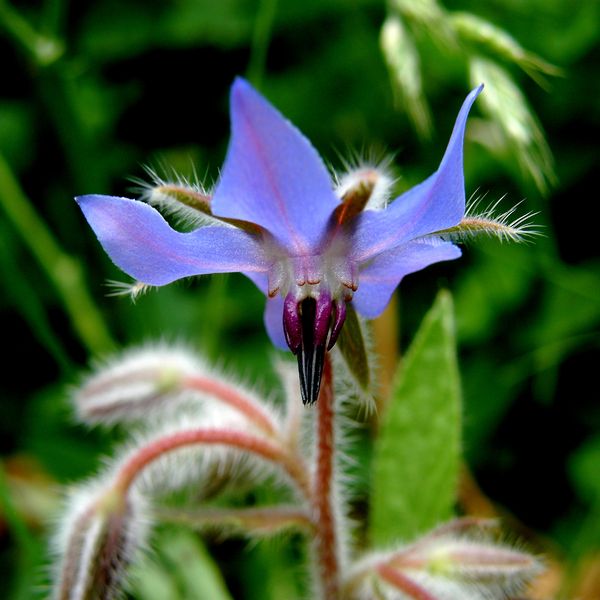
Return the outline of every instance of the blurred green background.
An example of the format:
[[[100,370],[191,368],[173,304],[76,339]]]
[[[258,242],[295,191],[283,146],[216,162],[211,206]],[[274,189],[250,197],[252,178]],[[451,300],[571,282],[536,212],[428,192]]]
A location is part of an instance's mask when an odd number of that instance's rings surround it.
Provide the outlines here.
[[[144,164],[215,181],[228,141],[228,89],[235,75],[245,75],[308,136],[334,168],[342,168],[342,156],[393,154],[399,193],[436,169],[461,103],[470,88],[482,78],[488,87],[472,113],[465,157],[467,193],[484,196],[483,207],[505,195],[504,210],[524,199],[518,214],[534,211],[545,235],[528,244],[512,245],[486,240],[468,245],[460,261],[439,264],[407,278],[400,287],[398,308],[400,348],[405,349],[439,288],[448,287],[455,297],[464,398],[464,447],[467,462],[482,490],[465,493],[462,507],[471,511],[487,499],[525,536],[542,546],[552,559],[551,593],[588,599],[600,598],[600,401],[597,381],[600,362],[600,263],[597,250],[597,194],[600,78],[600,4],[595,0],[447,0],[441,5],[433,1],[333,0],[186,0],[67,2],[63,0],[0,1],[0,210],[1,326],[4,340],[0,416],[0,598],[30,598],[43,575],[48,517],[56,507],[56,486],[92,474],[103,452],[109,452],[110,436],[74,426],[68,402],[69,388],[90,361],[120,347],[157,339],[189,341],[213,360],[267,386],[274,378],[269,362],[274,353],[262,328],[263,297],[243,276],[218,276],[176,284],[132,301],[108,296],[107,279],[127,279],[107,259],[73,202],[73,196],[91,192],[131,196],[132,178],[144,178]],[[265,554],[233,542],[224,548],[211,543],[235,598],[278,598],[282,592],[265,592]],[[177,598],[195,598],[179,584]]]

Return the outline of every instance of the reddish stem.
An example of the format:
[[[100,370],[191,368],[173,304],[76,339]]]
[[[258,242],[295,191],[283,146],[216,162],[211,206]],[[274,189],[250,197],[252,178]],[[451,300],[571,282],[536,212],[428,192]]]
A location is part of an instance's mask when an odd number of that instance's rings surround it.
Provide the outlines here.
[[[183,382],[184,387],[198,391],[207,393],[217,397],[224,403],[234,408],[246,416],[253,422],[266,432],[270,434],[275,434],[276,428],[270,415],[265,411],[255,402],[246,397],[231,386],[222,383],[214,379],[193,375],[185,378]]]
[[[385,564],[378,567],[377,570],[382,579],[386,581],[393,586],[406,594],[415,600],[435,600],[437,599],[411,579],[399,571],[388,565]]]
[[[317,460],[314,484],[314,504],[317,528],[316,533],[317,567],[319,572],[323,590],[323,596],[328,600],[333,600],[339,597],[339,574],[336,521],[332,501],[334,466],[334,406],[333,373],[330,357],[326,353],[324,364],[320,394],[317,403]]]
[[[256,436],[233,430],[205,429],[196,429],[174,433],[158,439],[143,447],[124,464],[117,476],[114,488],[124,494],[146,466],[167,453],[185,446],[204,444],[211,445],[224,445],[239,449],[257,455],[282,467],[306,497],[310,497],[310,490],[302,464],[278,446]]]

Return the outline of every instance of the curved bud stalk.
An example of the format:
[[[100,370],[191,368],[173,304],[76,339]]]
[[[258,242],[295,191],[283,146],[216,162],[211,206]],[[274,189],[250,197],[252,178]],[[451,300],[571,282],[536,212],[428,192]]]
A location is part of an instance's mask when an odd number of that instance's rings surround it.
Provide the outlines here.
[[[280,475],[283,485],[294,492],[301,499],[310,498],[310,487],[308,479],[308,469],[302,457],[292,454],[282,441],[258,431],[248,431],[244,420],[228,418],[221,412],[221,423],[199,420],[194,423],[187,414],[180,422],[175,421],[166,424],[162,431],[152,433],[130,450],[120,461],[114,487],[124,493],[137,483],[145,493],[160,494],[166,491],[193,485],[207,484],[206,476],[217,474],[233,478],[246,471],[254,482],[262,481],[267,473]]]
[[[119,597],[127,574],[126,569],[139,555],[145,546],[148,531],[147,508],[142,497],[137,494],[131,494],[125,497],[109,486],[98,492],[83,488],[72,493],[57,544],[57,549],[61,558],[56,571],[53,596],[54,600],[109,600]]]

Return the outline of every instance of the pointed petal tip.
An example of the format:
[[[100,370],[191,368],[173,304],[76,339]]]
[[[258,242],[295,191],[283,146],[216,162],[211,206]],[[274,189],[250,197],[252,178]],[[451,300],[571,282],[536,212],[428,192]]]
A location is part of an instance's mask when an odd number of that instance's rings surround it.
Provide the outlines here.
[[[481,82],[478,86],[471,90],[472,91],[468,94],[467,99],[471,103],[476,99],[483,90],[486,84],[482,83]]]
[[[248,80],[240,76],[236,76],[231,87],[230,94],[230,99],[232,107],[239,102],[249,98],[260,98],[264,100],[260,94]]]
[[[85,207],[95,202],[97,203],[102,202],[118,202],[122,201],[129,202],[135,202],[128,198],[99,194],[85,194],[78,196],[74,197],[75,202],[83,209]]]
[[[97,195],[91,194],[86,194],[84,195],[76,196],[74,199],[77,204],[81,207],[86,204],[90,202],[93,198],[97,197]]]

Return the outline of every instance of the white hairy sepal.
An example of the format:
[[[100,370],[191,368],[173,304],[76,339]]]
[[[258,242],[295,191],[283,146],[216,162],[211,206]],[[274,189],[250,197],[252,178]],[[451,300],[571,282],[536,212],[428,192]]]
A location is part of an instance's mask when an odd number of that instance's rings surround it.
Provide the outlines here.
[[[532,237],[540,235],[539,227],[531,221],[537,213],[528,212],[518,217],[514,216],[521,202],[501,213],[497,213],[497,207],[504,198],[500,199],[484,210],[479,210],[480,199],[470,203],[462,220],[455,226],[427,235],[423,239],[439,239],[452,242],[464,242],[476,237],[487,236],[503,241],[521,242],[526,241]]]
[[[202,226],[211,225],[229,226],[219,219],[212,217],[210,203],[212,191],[195,177],[193,181],[188,181],[180,175],[173,173],[169,178],[161,177],[153,168],[146,168],[150,181],[138,180],[139,186],[136,191],[140,194],[140,199],[155,207],[163,213],[174,217],[178,225],[186,229],[194,229]]]
[[[97,480],[73,488],[68,492],[62,514],[57,524],[52,544],[56,558],[53,575],[52,598],[58,600],[86,600],[99,597],[109,599],[119,597],[126,582],[128,565],[138,560],[146,549],[150,528],[149,509],[143,497],[136,493],[123,496],[111,488],[112,473]]]
[[[152,286],[139,281],[124,282],[116,280],[107,280],[105,285],[111,290],[106,295],[109,297],[113,297],[128,296],[134,304],[138,298],[146,294],[152,289],[157,289],[157,286]]]
[[[352,193],[365,197],[366,202],[363,210],[381,210],[386,207],[391,196],[392,189],[397,179],[391,174],[391,159],[387,158],[377,161],[372,158],[363,159],[355,158],[345,163],[346,172],[340,173],[334,172],[335,190],[336,195],[341,199],[348,198]]]

